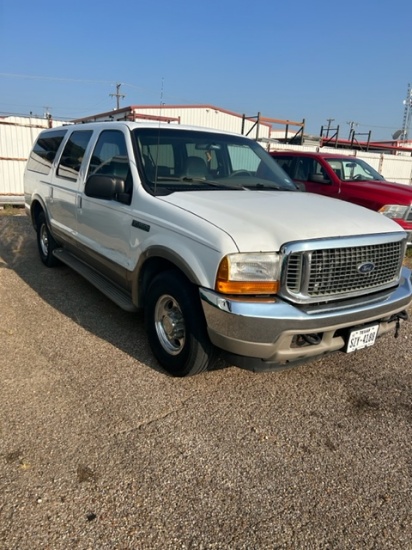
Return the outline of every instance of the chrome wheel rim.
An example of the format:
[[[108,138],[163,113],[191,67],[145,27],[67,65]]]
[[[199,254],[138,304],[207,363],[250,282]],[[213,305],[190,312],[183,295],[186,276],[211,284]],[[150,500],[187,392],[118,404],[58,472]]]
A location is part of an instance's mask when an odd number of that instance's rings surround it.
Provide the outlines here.
[[[40,233],[39,238],[41,250],[44,256],[46,257],[48,256],[49,246],[49,240],[48,235],[47,228],[45,224],[42,224],[40,228]]]
[[[166,295],[161,296],[156,305],[154,318],[156,331],[160,344],[167,353],[171,355],[178,355],[184,347],[185,343],[185,325],[183,315],[178,302],[172,296]]]

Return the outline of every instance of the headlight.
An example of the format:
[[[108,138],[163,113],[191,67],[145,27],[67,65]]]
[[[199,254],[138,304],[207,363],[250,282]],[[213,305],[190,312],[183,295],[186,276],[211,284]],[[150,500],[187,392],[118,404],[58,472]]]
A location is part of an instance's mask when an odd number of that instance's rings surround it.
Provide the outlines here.
[[[403,219],[405,215],[405,214],[409,207],[408,206],[398,205],[384,205],[383,207],[379,209],[379,212],[384,215],[392,219]]]
[[[216,291],[227,294],[273,294],[277,292],[279,288],[279,273],[280,269],[279,256],[275,253],[241,253],[239,254],[232,254],[224,257],[219,266],[217,274],[215,287]]]

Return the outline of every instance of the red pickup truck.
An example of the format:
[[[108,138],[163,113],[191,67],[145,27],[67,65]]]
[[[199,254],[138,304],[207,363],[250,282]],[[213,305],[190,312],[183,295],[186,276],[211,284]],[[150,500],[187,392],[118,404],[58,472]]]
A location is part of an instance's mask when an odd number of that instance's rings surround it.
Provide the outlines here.
[[[284,170],[296,183],[304,184],[306,191],[329,196],[357,204],[379,212],[397,222],[403,229],[409,233],[409,244],[412,245],[412,188],[406,185],[386,181],[377,171],[360,158],[337,154],[291,151],[275,151],[270,154]]]

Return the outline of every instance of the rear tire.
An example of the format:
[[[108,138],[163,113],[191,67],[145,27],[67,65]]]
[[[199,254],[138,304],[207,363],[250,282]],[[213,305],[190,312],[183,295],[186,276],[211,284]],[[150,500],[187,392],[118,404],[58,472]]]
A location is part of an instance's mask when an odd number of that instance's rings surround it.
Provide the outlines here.
[[[37,216],[37,241],[39,253],[42,262],[48,267],[54,267],[59,264],[59,260],[53,255],[53,252],[58,246],[56,242],[50,232],[47,224],[45,215],[43,211]]]
[[[206,325],[198,294],[196,287],[176,271],[171,270],[158,275],[149,286],[145,310],[145,319],[146,329],[150,346],[154,355],[163,368],[171,375],[179,377],[190,376],[203,372],[213,365],[216,357],[216,351],[207,334]]]

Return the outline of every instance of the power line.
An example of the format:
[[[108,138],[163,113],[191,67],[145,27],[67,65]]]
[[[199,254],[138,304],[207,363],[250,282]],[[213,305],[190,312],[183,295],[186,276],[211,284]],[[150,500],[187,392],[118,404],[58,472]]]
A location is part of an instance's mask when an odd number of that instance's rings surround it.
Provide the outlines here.
[[[69,82],[92,83],[113,84],[113,81],[103,80],[78,79],[62,77],[41,76],[37,75],[27,75],[7,73],[0,73],[1,78],[2,77],[15,78],[45,80],[64,81]]]

